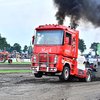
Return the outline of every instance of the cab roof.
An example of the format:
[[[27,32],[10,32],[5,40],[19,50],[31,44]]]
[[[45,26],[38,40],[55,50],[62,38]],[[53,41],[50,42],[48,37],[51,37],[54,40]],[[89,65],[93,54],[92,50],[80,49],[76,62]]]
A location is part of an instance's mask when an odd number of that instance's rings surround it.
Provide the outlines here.
[[[76,33],[76,30],[72,29],[69,27],[62,25],[57,25],[51,24],[53,25],[49,24],[50,25],[45,24],[47,25],[41,25],[35,29],[38,30],[67,30],[71,32]]]

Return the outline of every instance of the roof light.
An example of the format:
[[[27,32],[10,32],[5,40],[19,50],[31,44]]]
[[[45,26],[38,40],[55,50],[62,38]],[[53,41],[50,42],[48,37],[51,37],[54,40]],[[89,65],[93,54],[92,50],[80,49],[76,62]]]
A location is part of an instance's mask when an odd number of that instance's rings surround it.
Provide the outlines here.
[[[43,26],[40,26],[41,29]]]
[[[59,27],[59,25],[56,25],[56,27]]]

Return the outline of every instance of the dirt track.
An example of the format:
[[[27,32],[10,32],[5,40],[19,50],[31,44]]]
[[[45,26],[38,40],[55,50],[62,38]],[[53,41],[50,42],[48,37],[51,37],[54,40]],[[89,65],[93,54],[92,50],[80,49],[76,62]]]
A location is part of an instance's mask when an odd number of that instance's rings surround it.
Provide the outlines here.
[[[84,82],[79,82],[78,80],[74,80],[69,82],[61,82],[58,77],[43,76],[42,78],[35,78],[33,74],[31,73],[16,73],[0,74],[0,100],[100,100],[100,66],[99,69],[98,73],[95,73],[96,78],[94,78],[92,82],[88,83]],[[13,69],[19,68],[20,69],[28,69],[31,67],[29,66],[22,65],[20,66],[14,65],[16,66],[11,65],[7,66],[7,65],[5,66],[0,66],[1,69],[0,70],[3,68],[6,69],[8,68]]]
[[[30,70],[30,66],[32,65],[29,64],[2,64],[4,65],[0,64],[0,70]]]
[[[43,77],[38,79],[34,77],[34,75],[30,73],[14,73],[12,74],[0,74],[0,100],[100,100],[100,79],[95,80],[89,83],[81,82],[78,81],[64,82],[59,81],[58,77],[48,77],[43,76]]]

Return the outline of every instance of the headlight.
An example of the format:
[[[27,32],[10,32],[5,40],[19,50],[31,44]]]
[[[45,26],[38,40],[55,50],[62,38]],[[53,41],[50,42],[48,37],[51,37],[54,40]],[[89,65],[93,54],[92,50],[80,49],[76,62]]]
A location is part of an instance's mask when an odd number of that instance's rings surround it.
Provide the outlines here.
[[[36,62],[36,55],[34,55],[33,60],[33,62]]]
[[[33,59],[36,60],[36,55],[34,55]]]
[[[58,56],[56,55],[55,54],[54,63],[57,63]]]

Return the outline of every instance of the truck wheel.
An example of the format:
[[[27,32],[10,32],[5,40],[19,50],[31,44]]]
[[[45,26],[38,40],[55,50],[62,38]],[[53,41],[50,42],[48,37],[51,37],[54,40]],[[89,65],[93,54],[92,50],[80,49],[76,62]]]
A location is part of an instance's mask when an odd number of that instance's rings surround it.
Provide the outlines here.
[[[59,79],[63,81],[67,81],[69,79],[70,71],[68,67],[64,67],[62,73],[59,77]]]
[[[85,78],[84,79],[85,82],[90,82],[91,80],[91,71],[88,70]]]
[[[37,72],[39,73],[34,73],[35,77],[37,78],[41,78],[43,74],[42,72]]]

